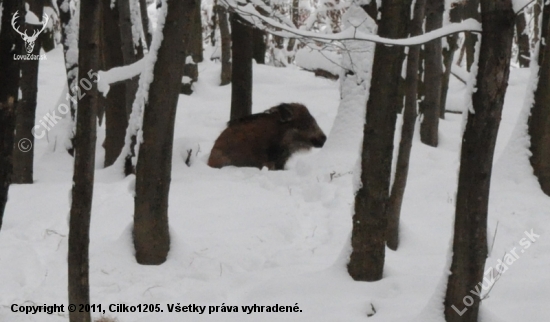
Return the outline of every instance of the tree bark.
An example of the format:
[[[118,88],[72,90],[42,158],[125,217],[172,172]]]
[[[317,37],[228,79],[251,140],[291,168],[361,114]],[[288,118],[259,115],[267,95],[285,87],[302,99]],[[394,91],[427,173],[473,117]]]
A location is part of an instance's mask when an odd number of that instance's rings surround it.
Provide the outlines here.
[[[417,91],[419,75],[418,70],[420,59],[420,46],[411,46],[408,53],[407,62],[405,90],[405,105],[403,115],[403,122],[400,142],[393,184],[387,207],[387,246],[393,250],[397,250],[399,242],[399,222],[402,203],[407,181],[410,155],[414,133],[416,117],[417,103]],[[411,36],[417,36],[422,34],[426,0],[416,0],[413,19],[410,24],[410,32]]]
[[[255,28],[254,27],[252,31],[253,37],[253,58],[256,62],[258,64],[265,64],[265,58],[267,47],[265,39],[265,31]]]
[[[231,24],[232,56],[232,76],[231,81],[232,85],[231,102],[231,108],[230,119],[234,120],[251,114],[252,108],[252,79],[253,75],[252,66],[252,28],[243,21],[235,13],[230,16]]]
[[[39,60],[25,60],[21,62],[21,71],[20,88],[22,95],[21,99],[18,103],[18,107],[16,113],[15,138],[15,142],[19,142],[22,140],[29,140],[30,147],[34,146],[34,138],[32,131],[35,124],[35,118],[37,101]],[[33,172],[34,150],[22,149],[16,145],[13,152],[13,166],[12,183],[27,184],[33,183]],[[42,0],[30,1],[30,10],[43,21],[43,10],[44,4]],[[38,37],[35,42],[32,55],[40,55],[41,43],[42,38]],[[31,34],[40,30],[42,26],[36,25],[26,24],[24,28]]]
[[[198,63],[203,61],[202,32],[202,25],[200,11],[200,1],[197,1],[191,18],[192,20],[192,31],[190,35],[190,40],[186,46],[186,57],[183,75],[188,77],[188,79],[182,82],[181,94],[190,95],[194,92],[192,86],[198,79],[199,74],[198,69]]]
[[[445,119],[446,102],[448,91],[451,72],[454,55],[458,48],[458,34],[447,36],[447,48],[443,48],[443,62],[444,70],[442,78],[441,92],[440,109],[440,118]],[[450,23],[457,23],[461,21],[462,12],[461,12],[463,5],[462,3],[453,3],[449,13]]]
[[[168,0],[167,16],[163,31],[163,40],[158,51],[157,59],[153,71],[154,79],[150,86],[148,101],[144,108],[143,141],[140,147],[136,169],[136,192],[133,236],[137,262],[146,265],[157,265],[165,262],[170,246],[170,240],[168,224],[168,199],[170,187],[172,161],[173,139],[176,110],[186,54],[186,46],[191,39],[193,12],[197,4],[197,0]]]
[[[435,147],[438,145],[438,130],[440,110],[442,81],[443,72],[442,67],[442,48],[441,39],[436,39],[425,44],[424,63],[425,68],[424,73],[424,91],[425,97],[420,106],[421,120],[420,133],[421,141],[426,144]],[[442,27],[444,7],[444,0],[427,0],[426,5],[426,32],[436,30]]]
[[[93,85],[87,91],[84,86],[80,85],[80,90],[83,95],[79,102],[75,141],[75,157],[71,206],[69,224],[68,249],[68,281],[69,303],[77,306],[90,304],[89,289],[89,239],[94,180],[96,133],[97,111],[99,104],[99,97],[96,80],[91,74],[97,73],[100,68],[100,26],[97,22],[102,20],[102,1],[88,0],[81,0],[80,5],[79,54],[78,63],[81,79],[80,84],[87,80]],[[69,313],[70,322],[91,322],[90,313],[78,310]]]
[[[128,27],[123,24],[125,18],[129,19],[129,0],[117,0],[117,6],[110,8],[111,0],[101,0],[103,5],[101,38],[102,44],[101,48],[102,68],[106,70],[116,67],[124,65],[123,50],[127,46],[131,46],[130,51],[134,51],[133,41],[130,33],[130,38],[122,38],[121,27]],[[105,99],[101,99],[101,107],[103,107],[105,112],[105,125],[106,133],[103,145],[105,152],[104,168],[114,164],[124,145],[125,135],[125,130],[128,125],[127,98],[127,91],[125,83],[120,83],[112,85]],[[123,8],[128,5],[127,16],[120,17],[121,13],[118,8]]]
[[[526,20],[525,16],[524,11],[517,13],[516,20],[516,32],[518,51],[518,63],[520,68],[524,68],[529,67],[530,57],[530,45],[528,32],[526,24]]]
[[[118,13],[118,24],[120,32],[119,38],[121,42],[122,65],[126,66],[132,64],[142,57],[139,57],[136,53],[136,47],[133,41],[132,26],[130,7],[130,0],[117,0]],[[138,89],[139,75],[133,78],[125,81],[125,102],[126,118],[128,118],[131,112],[136,93]],[[148,48],[150,44],[150,40],[145,40],[148,42],[147,44]],[[148,33],[144,32],[147,38]],[[127,120],[126,125],[127,127]]]
[[[23,50],[23,43],[22,39],[13,29],[11,25],[12,16],[18,11],[20,15],[24,17],[24,11],[23,2],[19,0],[4,0],[3,5],[0,36],[0,230],[8,197],[9,186],[11,182],[12,170],[12,158],[14,147],[15,113],[18,102],[18,95],[20,76],[20,60],[15,60],[13,55],[20,55]],[[25,20],[19,19],[18,25]]]
[[[509,75],[509,68],[513,38],[515,17],[511,0],[496,1],[492,0],[481,0],[482,34],[477,79],[477,89],[472,95],[474,113],[469,112],[466,126],[462,142],[461,157],[456,205],[451,273],[448,280],[445,301],[445,318],[447,322],[472,322],[478,320],[480,297],[471,295],[471,291],[480,288],[484,272],[484,266],[487,256],[487,221],[488,203],[494,151]],[[471,302],[471,306],[464,305]]]
[[[232,67],[231,58],[231,35],[229,29],[229,25],[227,11],[223,6],[217,5],[216,8],[219,23],[221,42],[221,77],[220,86],[226,85],[230,83],[232,78],[231,71]]]
[[[529,134],[531,138],[531,148],[532,155],[530,160],[543,192],[550,196],[550,43],[550,4],[545,4],[543,14],[543,29],[544,33],[541,36],[538,61],[539,66],[538,81],[537,87],[534,94],[534,102],[529,120]]]
[[[396,119],[396,111],[402,107],[402,100],[398,90],[401,74],[404,52],[402,47],[391,47],[377,44],[375,50],[369,99],[368,99],[361,158],[361,187],[358,191],[355,198],[355,213],[353,217],[353,227],[351,241],[353,250],[348,265],[348,271],[353,279],[364,281],[375,281],[382,278],[384,262],[387,221],[386,216],[386,204],[388,200],[394,135]],[[409,20],[411,0],[388,0],[383,2],[381,9],[381,18],[379,22],[378,33],[381,37],[394,38],[404,38],[407,34],[406,24]]]

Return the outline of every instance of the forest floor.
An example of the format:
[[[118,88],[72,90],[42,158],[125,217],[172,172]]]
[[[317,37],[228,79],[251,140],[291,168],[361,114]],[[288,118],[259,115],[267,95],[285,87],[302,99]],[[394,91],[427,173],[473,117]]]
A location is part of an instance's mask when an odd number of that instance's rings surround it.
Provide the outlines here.
[[[440,145],[436,148],[425,146],[415,137],[401,219],[401,243],[397,252],[387,250],[384,278],[377,282],[354,282],[347,273],[346,263],[349,253],[354,180],[353,167],[335,172],[327,165],[330,158],[338,159],[337,149],[319,149],[291,158],[286,172],[230,167],[212,170],[206,163],[210,150],[229,117],[230,86],[218,87],[220,64],[212,63],[205,54],[205,62],[199,65],[200,76],[192,96],[180,96],[176,119],[169,215],[171,246],[168,260],[161,266],[141,266],[136,263],[131,235],[135,176],[124,178],[117,168],[102,169],[104,126],[99,127],[90,248],[90,267],[91,301],[120,322],[173,321],[336,321],[399,321],[442,322],[442,303],[448,271],[463,119],[460,114],[447,113],[440,125]],[[490,255],[485,268],[503,271],[481,305],[482,322],[550,321],[550,312],[547,307],[550,296],[550,198],[543,194],[529,167],[521,126],[516,128],[521,113],[530,71],[513,68],[496,149],[488,221]],[[56,144],[54,135],[35,141],[35,183],[31,185],[12,185],[0,238],[0,321],[67,321],[67,243],[73,159]],[[254,112],[260,112],[281,102],[303,102],[325,132],[329,134],[339,106],[339,83],[319,78],[298,69],[254,65]],[[65,83],[62,51],[57,48],[40,64],[37,120],[54,108]],[[12,304],[22,305],[65,304],[65,314],[28,314],[11,312]],[[465,104],[465,86],[453,78],[447,108],[460,112]],[[108,312],[125,307],[111,304],[157,304],[164,312],[144,313]],[[254,306],[299,306],[299,312],[244,312],[245,307]],[[171,305],[187,307],[194,304],[205,313],[169,312]],[[188,149],[192,149],[191,167],[184,164]],[[466,304],[456,303],[457,310],[463,310]],[[530,231],[533,242],[526,247]],[[512,259],[503,256],[514,253],[518,255]]]

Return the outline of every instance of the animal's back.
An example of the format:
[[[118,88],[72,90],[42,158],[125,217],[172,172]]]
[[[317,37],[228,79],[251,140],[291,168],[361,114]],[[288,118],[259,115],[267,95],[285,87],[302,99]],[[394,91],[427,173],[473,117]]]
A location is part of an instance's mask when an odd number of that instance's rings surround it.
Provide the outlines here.
[[[278,131],[276,127],[276,121],[268,114],[263,113],[249,116],[239,120],[230,122],[228,127],[220,134],[213,147],[208,161],[209,167],[219,168],[230,165],[241,167],[254,167],[261,168],[264,166],[271,168],[267,163],[269,158],[269,146],[274,142]]]

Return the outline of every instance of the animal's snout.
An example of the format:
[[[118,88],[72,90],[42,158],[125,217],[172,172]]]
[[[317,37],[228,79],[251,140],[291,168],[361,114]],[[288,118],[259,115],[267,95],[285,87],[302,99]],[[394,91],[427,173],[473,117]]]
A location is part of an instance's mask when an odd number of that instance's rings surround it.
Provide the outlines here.
[[[318,148],[323,147],[325,142],[326,142],[326,135],[323,134],[323,135],[316,137],[311,140],[311,142],[313,146]]]

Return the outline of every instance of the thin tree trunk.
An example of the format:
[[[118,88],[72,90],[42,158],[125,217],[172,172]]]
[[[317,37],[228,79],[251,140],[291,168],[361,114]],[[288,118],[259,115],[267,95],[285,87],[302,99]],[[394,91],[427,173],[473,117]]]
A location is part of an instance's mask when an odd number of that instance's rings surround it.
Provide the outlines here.
[[[524,68],[529,67],[530,57],[530,45],[528,31],[526,25],[526,20],[525,16],[524,11],[517,13],[516,20],[516,33],[518,49],[518,61],[520,68]]]
[[[392,186],[387,208],[387,216],[388,220],[387,229],[387,246],[393,250],[397,250],[399,241],[399,221],[402,203],[407,181],[410,155],[414,133],[417,105],[417,91],[419,75],[418,70],[420,59],[420,46],[411,46],[408,53],[407,62],[405,92],[405,105],[403,115],[403,123],[393,186]],[[417,36],[422,34],[426,0],[417,0],[414,7],[414,14],[413,19],[410,24],[410,30],[411,36]]]
[[[465,47],[466,61],[466,68],[469,73],[474,61],[475,49],[476,42],[478,41],[478,36],[471,32],[466,32],[463,46]],[[464,11],[463,10],[464,15],[463,20],[473,18],[480,21],[479,6],[479,0],[468,0],[465,2]]]
[[[102,68],[108,70],[114,67],[125,65],[122,48],[128,49],[124,46],[131,46],[132,55],[134,48],[130,32],[130,38],[122,38],[122,27],[127,27],[125,19],[129,19],[129,0],[117,0],[117,6],[110,8],[111,0],[102,0],[103,4],[101,39],[103,43],[101,47],[102,63]],[[124,145],[125,135],[125,130],[128,125],[128,107],[126,86],[125,83],[118,83],[111,86],[106,98],[101,100],[105,113],[105,125],[106,133],[103,145],[105,152],[104,166],[107,167],[113,164],[119,155]],[[119,11],[119,8],[124,8],[127,6],[128,11],[126,16]]]
[[[441,92],[440,109],[440,118],[445,119],[446,102],[448,91],[452,65],[455,53],[458,48],[458,35],[453,35],[447,36],[447,48],[443,48],[443,62],[444,70],[442,78]],[[463,5],[462,3],[453,3],[449,13],[450,23],[456,23],[460,22],[462,13],[461,12]]]
[[[265,31],[255,28],[254,27],[252,32],[253,34],[253,59],[259,64],[265,64],[265,58],[267,47],[265,39]]]
[[[99,103],[99,96],[95,79],[91,75],[100,69],[100,26],[97,22],[102,20],[102,1],[88,0],[81,0],[80,5],[79,51],[78,66],[82,84],[87,80],[92,86],[87,91],[81,84],[79,89],[84,94],[79,103],[75,141],[75,157],[71,206],[69,224],[68,249],[68,279],[69,303],[77,306],[90,304],[89,287],[89,239],[94,180],[97,111]],[[69,313],[70,322],[91,322],[90,313],[78,310]]]
[[[18,107],[16,113],[16,123],[15,142],[19,142],[24,139],[28,143],[30,147],[34,146],[34,138],[32,131],[35,124],[35,118],[37,101],[38,81],[38,75],[39,59],[35,60],[25,60],[21,62],[21,71],[20,88],[22,95],[21,99],[18,103]],[[12,182],[20,184],[33,183],[33,170],[34,150],[20,149],[22,148],[15,145],[13,155],[13,167]],[[30,1],[30,10],[43,21],[43,1],[40,0]],[[35,42],[32,55],[40,55],[41,43],[42,38],[38,37]],[[31,34],[40,30],[42,26],[26,24],[25,28]]]
[[[149,24],[149,20],[147,10],[147,5],[146,0],[139,0],[140,10],[140,14],[142,23],[143,31],[145,36],[147,47],[147,49],[149,49],[151,44],[152,39],[152,35],[150,31]]]
[[[143,141],[140,147],[136,169],[136,192],[133,236],[137,262],[141,264],[156,265],[163,263],[166,259],[170,246],[170,240],[168,222],[168,200],[171,178],[173,139],[176,110],[186,54],[186,44],[190,41],[193,23],[193,12],[198,0],[168,0],[167,16],[163,31],[163,40],[158,51],[157,59],[153,71],[154,79],[150,86],[149,97],[144,109],[143,136]]]
[[[230,21],[231,19],[232,58],[232,79],[231,108],[230,119],[234,120],[251,114],[252,108],[252,79],[253,75],[252,68],[252,28],[243,21],[235,14],[231,14]]]
[[[19,0],[4,0],[3,5],[0,36],[0,230],[2,226],[2,222],[6,204],[8,199],[8,192],[12,174],[12,156],[14,148],[15,113],[18,102],[18,95],[20,76],[20,61],[13,59],[14,55],[20,55],[23,50],[23,42],[21,37],[13,31],[11,24],[11,20],[16,11],[19,11],[20,17],[24,11],[23,2]],[[22,24],[23,19],[18,19],[18,26]]]
[[[438,145],[438,130],[440,109],[442,81],[443,72],[442,67],[442,48],[441,39],[436,39],[425,44],[424,64],[425,68],[424,73],[424,91],[425,97],[420,106],[421,120],[420,133],[421,141],[426,144],[435,147]],[[442,27],[444,7],[444,0],[427,0],[426,5],[426,32],[436,30]]]
[[[197,64],[203,61],[202,32],[202,26],[200,10],[200,1],[197,1],[193,10],[193,18],[192,31],[190,36],[191,38],[186,47],[186,58],[183,75],[188,77],[188,79],[182,82],[181,93],[186,95],[190,95],[194,92],[192,86],[198,79],[199,73]]]
[[[118,14],[118,23],[120,31],[122,61],[124,66],[130,65],[138,60],[133,40],[131,15],[130,8],[130,0],[117,0]],[[128,118],[132,110],[132,106],[138,87],[139,76],[134,77],[125,81],[125,102],[126,118]],[[148,41],[147,47],[150,43],[149,39]],[[146,37],[149,33],[145,33]],[[126,128],[127,122],[125,128]]]
[[[529,122],[529,134],[531,138],[531,148],[532,155],[530,159],[534,172],[538,179],[544,192],[550,196],[550,43],[550,4],[546,4],[544,7],[543,24],[544,32],[541,36],[538,61],[539,65],[538,83],[534,95],[534,101]]]
[[[300,15],[299,0],[292,0],[291,2],[291,6],[290,10],[291,18],[293,23],[296,28],[300,28]],[[296,41],[294,38],[290,38],[288,42],[287,47],[288,56],[287,56],[289,64],[293,62],[295,54],[296,48],[295,50]],[[265,52],[264,55],[265,57]]]
[[[78,26],[79,22],[76,17],[72,17],[69,2],[69,0],[57,0],[57,3],[59,10],[61,26],[61,42],[63,46],[66,73],[67,77],[68,93],[73,92],[72,96],[77,94],[73,91],[77,85],[76,80],[78,76]],[[71,113],[71,118],[74,124],[76,115],[77,101],[70,98],[68,101]],[[74,147],[74,135],[72,128],[70,134],[72,146],[68,150],[69,154],[73,155]]]
[[[490,184],[494,151],[505,96],[508,83],[515,17],[511,0],[496,1],[492,0],[481,0],[482,33],[479,60],[479,72],[476,77],[477,90],[472,94],[472,102],[475,113],[468,112],[468,118],[462,142],[461,159],[458,182],[451,271],[448,281],[445,300],[445,318],[447,322],[477,322],[481,299],[470,292],[479,289],[483,279],[484,267],[487,256],[487,218]]]
[[[355,198],[355,213],[353,217],[353,227],[351,241],[353,249],[348,266],[348,271],[353,279],[364,281],[375,281],[382,278],[385,254],[386,229],[387,224],[386,213],[386,205],[388,200],[396,116],[396,112],[402,105],[402,100],[398,89],[401,75],[404,52],[402,47],[391,47],[376,44],[372,73],[372,78],[367,108],[361,159],[361,187],[358,191]],[[381,18],[379,22],[378,33],[381,37],[394,38],[404,38],[407,34],[406,24],[409,20],[411,0],[388,0],[383,2],[381,9]]]
[[[232,76],[231,75],[232,64],[231,61],[231,35],[229,29],[229,25],[227,11],[223,6],[217,5],[216,8],[219,23],[221,42],[221,78],[220,85],[222,86],[231,83]]]

